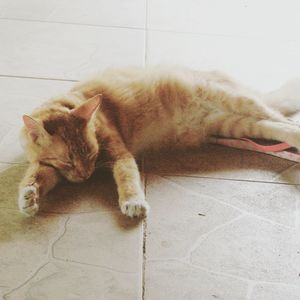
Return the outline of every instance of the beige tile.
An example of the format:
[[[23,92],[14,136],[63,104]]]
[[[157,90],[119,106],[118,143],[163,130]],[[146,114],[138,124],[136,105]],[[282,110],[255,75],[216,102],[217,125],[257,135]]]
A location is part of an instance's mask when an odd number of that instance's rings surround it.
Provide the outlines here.
[[[6,136],[7,132],[11,130],[12,126],[11,124],[6,123],[1,120],[1,122],[0,131],[0,141]],[[3,116],[4,118],[5,113],[2,113],[0,116],[1,119],[2,119]]]
[[[170,262],[163,261],[159,262],[149,261],[146,266],[146,274],[145,297],[146,300],[159,299],[170,299],[174,300],[191,299],[220,299],[237,300],[246,299],[247,289],[247,283],[241,280],[228,277],[201,270],[189,265],[174,261]]]
[[[70,88],[73,83],[47,80],[40,80],[16,78],[8,78],[2,77],[0,80],[0,103],[3,108],[0,112],[0,162],[22,162],[26,161],[23,150],[20,143],[19,135],[22,124],[22,115],[29,113],[50,97],[63,92]]]
[[[171,64],[181,64],[186,65],[195,69],[218,69],[230,74],[246,84],[263,91],[267,91],[276,89],[284,82],[292,77],[298,77],[300,70],[300,43],[293,41],[266,40],[268,39],[255,40],[246,38],[205,35],[190,33],[181,33],[154,31],[150,31],[148,36],[147,63],[152,64],[166,63]]]
[[[0,49],[0,64],[1,74],[21,76],[26,76],[68,79],[78,79],[94,73],[107,67],[127,65],[143,65],[144,61],[144,32],[141,30],[118,28],[106,28],[65,24],[58,24],[39,22],[28,22],[5,20],[0,20],[0,37],[2,46]]]
[[[48,264],[35,275],[30,282],[11,294],[7,299],[23,299],[38,300],[43,299],[47,300],[62,299],[69,299],[110,300],[120,300],[118,299],[131,300],[140,299],[141,295],[141,290],[139,274],[122,272],[92,266],[70,263],[65,263],[54,261]]]
[[[285,182],[289,183],[298,184],[300,183],[300,167],[298,163],[297,163],[292,166],[281,172],[274,177],[274,181],[279,182]]]
[[[229,206],[224,205],[205,195],[197,196],[165,179],[157,176],[152,176],[146,180],[148,183],[146,193],[146,197],[151,207],[151,213],[147,220],[147,246],[146,251],[147,255],[147,259],[159,259],[182,258],[188,256],[197,240],[222,225],[231,221],[241,215],[240,211]]]
[[[139,220],[131,219],[122,215],[118,212],[104,213],[94,212],[94,213],[74,215],[70,219],[66,227],[66,233],[56,244],[53,252],[55,257],[65,261],[75,261],[86,264],[90,264],[122,272],[136,273],[141,272],[142,260],[142,243],[143,237],[141,224]]]
[[[296,207],[299,196],[299,191],[297,186],[280,184],[265,183],[221,180],[201,178],[173,177],[168,177],[166,178],[177,184],[188,192],[191,191],[195,192],[199,198],[208,197],[235,207],[244,211],[244,212],[256,215],[277,223],[296,228]]]
[[[10,127],[5,134],[0,140],[0,161],[2,162],[6,162],[11,163],[9,162],[20,163],[24,163],[26,162],[26,158],[24,154],[24,151],[21,145],[19,137],[20,133],[20,126],[10,126]]]
[[[0,174],[1,195],[0,200],[0,226],[2,230],[0,234],[0,278],[1,294],[10,294],[4,299],[60,299],[69,299],[68,297],[88,295],[90,299],[120,299],[121,293],[127,300],[138,299],[141,292],[142,246],[142,227],[138,220],[131,220],[120,214],[117,204],[116,190],[111,177],[106,174],[98,175],[85,184],[77,185],[63,185],[44,199],[40,210],[45,211],[32,218],[25,217],[17,211],[17,186],[27,166],[23,165],[16,165],[2,164],[4,169]],[[70,262],[66,263],[53,262],[54,256],[61,261]],[[75,214],[69,219],[67,213]],[[55,213],[46,214],[47,211]],[[86,283],[81,285],[77,282]]]
[[[55,0],[45,3],[34,0],[29,0],[25,2],[21,0],[12,1],[6,0],[0,0],[0,16],[3,18],[17,18],[29,20],[37,20],[69,23],[88,24],[110,26],[116,26],[144,28],[146,16],[146,1],[134,0],[128,1],[116,0],[112,0],[108,2],[104,0],[67,0],[65,1]]]
[[[145,156],[145,169],[147,173],[162,174],[168,174],[185,175],[201,177],[221,178],[245,180],[286,182],[291,183],[299,183],[296,168],[294,173],[289,176],[280,176],[282,172],[288,173],[287,169],[297,164],[296,163],[264,154],[243,150],[239,150],[217,145],[206,145],[201,148],[195,150],[180,152],[157,153]]]
[[[201,242],[196,249],[192,252],[191,259],[192,264],[212,271],[233,276],[238,276],[247,279],[258,281],[276,282],[292,284],[299,284],[299,278],[300,256],[299,252],[300,242],[299,232],[269,223],[250,216],[249,215],[214,232]]]
[[[258,284],[254,286],[250,300],[255,300],[288,300],[286,299],[293,300],[298,300],[300,297],[300,290],[299,285],[291,286],[293,285],[286,285],[266,284]]]
[[[13,125],[20,126],[22,125],[22,115],[31,113],[34,109],[53,96],[66,92],[75,83],[62,81],[48,80],[43,80],[19,78],[0,77],[0,100],[1,106],[5,108],[0,111],[0,139],[2,136],[2,130],[8,132],[5,128]]]
[[[1,169],[0,178],[0,185],[1,189],[0,198],[0,209],[4,208],[17,211],[18,209],[17,201],[18,195],[18,186],[25,171],[28,165],[25,164],[0,164],[0,171]]]
[[[9,169],[14,166],[18,165],[22,165],[24,164],[14,163],[4,163],[0,162],[0,172],[3,172],[7,170],[8,169]]]
[[[63,218],[53,215],[44,215],[34,218],[28,218],[13,210],[1,208],[0,213],[0,282],[4,294],[24,283],[29,278],[43,265],[48,261],[52,244],[59,233],[59,229],[62,224]]]
[[[149,1],[148,18],[149,28],[156,29],[196,32],[204,34],[217,35],[231,35],[252,37],[268,39],[274,38],[283,40],[294,39],[298,39],[298,34],[297,30],[300,24],[298,16],[300,7],[299,2],[295,0],[279,1],[274,2],[270,8],[270,2],[266,1],[252,0],[253,1],[233,0],[222,1],[214,0],[200,0],[196,1],[190,0],[185,1],[175,0],[154,0]],[[255,45],[260,41],[254,41]],[[285,20],[279,23],[278,20]]]

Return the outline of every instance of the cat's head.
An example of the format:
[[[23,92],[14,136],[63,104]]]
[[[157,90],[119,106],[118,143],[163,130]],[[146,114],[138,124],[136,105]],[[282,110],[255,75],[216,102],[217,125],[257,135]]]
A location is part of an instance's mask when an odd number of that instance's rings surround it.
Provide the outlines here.
[[[93,116],[100,103],[100,96],[98,95],[88,100],[73,110],[62,112],[54,112],[42,121],[37,118],[33,118],[25,115],[23,117],[27,138],[27,148],[34,160],[44,164],[52,166],[58,170],[67,180],[74,182],[81,182],[89,178],[95,169],[95,165],[99,151],[99,146],[96,137],[94,122],[92,122]]]

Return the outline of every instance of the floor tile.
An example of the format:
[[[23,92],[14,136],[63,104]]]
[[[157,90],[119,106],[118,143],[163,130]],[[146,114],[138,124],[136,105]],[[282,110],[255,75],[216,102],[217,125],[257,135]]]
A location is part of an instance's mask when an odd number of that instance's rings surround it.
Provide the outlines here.
[[[215,274],[212,272],[203,271],[192,266],[177,262],[176,261],[172,262],[167,261],[157,262],[150,261],[146,267],[146,275],[145,300],[160,299],[170,299],[174,300],[191,299],[199,299],[203,300],[214,299],[239,300],[246,299],[247,289],[247,283],[241,280]]]
[[[300,297],[300,290],[299,286],[284,285],[268,284],[258,284],[254,286],[251,296],[250,300],[288,300],[286,299],[293,300],[298,300]]]
[[[16,18],[30,20],[38,20],[54,22],[74,23],[83,24],[91,24],[95,25],[131,27],[144,28],[146,15],[146,1],[132,0],[128,1],[116,0],[112,0],[108,2],[104,0],[55,0],[44,3],[34,0],[30,0],[25,2],[21,0],[10,1],[8,0],[0,0],[0,17],[5,18]]]
[[[296,214],[297,203],[299,196],[299,190],[297,186],[289,185],[266,183],[239,181],[221,180],[202,178],[195,178],[179,177],[165,177],[175,183],[188,192],[192,191],[196,193],[200,199],[203,198],[208,197],[237,208],[247,213],[252,214],[283,225],[295,228],[297,215]]]
[[[299,4],[296,0],[278,1],[273,3],[271,8],[269,2],[256,0],[251,1],[235,0],[222,1],[214,0],[200,0],[196,1],[190,0],[185,1],[175,0],[149,0],[148,26],[152,29],[195,32],[214,35],[230,35],[254,37],[260,37],[266,39],[272,38],[285,40],[290,39],[298,39],[298,29],[300,24],[298,16],[299,12]],[[278,20],[284,20],[284,22],[278,22]],[[268,13],[266,22],[266,11]],[[170,6],[172,9],[170,14]]]
[[[0,143],[0,161],[5,162],[15,162],[22,163],[26,162],[26,158],[24,154],[24,151],[21,145],[19,137],[20,133],[20,127],[18,126],[11,126],[5,135],[1,138]]]
[[[242,215],[239,210],[216,201],[211,197],[201,196],[197,196],[165,179],[157,176],[152,176],[147,179],[148,183],[146,193],[147,200],[151,207],[151,213],[147,221],[147,242],[146,246],[147,259],[167,259],[182,258],[188,256],[196,242],[210,232]]]
[[[269,91],[277,88],[292,77],[299,77],[300,69],[299,41],[285,41],[261,39],[262,40],[255,40],[247,38],[205,35],[190,33],[180,33],[170,32],[150,31],[148,35],[147,64],[159,64],[161,63],[186,65],[195,69],[207,70],[218,69],[228,73],[238,79],[245,84],[262,91]]]
[[[37,22],[29,22],[6,20],[0,20],[0,37],[2,44],[0,51],[0,64],[1,74],[19,76],[44,77],[48,78],[71,79],[79,79],[97,72],[107,67],[130,65],[143,65],[144,61],[144,32],[140,30],[119,28],[103,28],[99,27]]]
[[[42,200],[39,214],[32,219],[19,214],[17,204],[18,186],[28,165],[17,140],[23,114],[28,114],[44,100],[68,90],[76,81],[108,67],[165,63],[183,64],[198,69],[219,69],[258,89],[266,91],[278,88],[284,81],[300,74],[299,3],[295,0],[279,1],[273,4],[257,1],[228,0],[226,4],[215,0],[186,1],[154,0],[107,1],[101,0],[70,0],[41,2],[34,0],[0,0],[0,190],[0,298],[16,300],[96,299],[141,300],[164,299],[295,300],[300,298],[299,281],[300,255],[300,200],[298,196],[300,180],[299,164],[262,154],[210,145],[196,150],[147,155],[144,163],[146,175],[143,179],[151,211],[147,221],[126,218],[119,211],[116,187],[111,174],[99,170],[88,182],[81,184],[63,183]]]
[[[0,199],[0,208],[2,208],[18,211],[18,206],[17,202],[18,196],[18,186],[25,171],[28,165],[24,164],[3,164],[3,162],[0,166],[1,173],[0,174],[0,184],[1,188]]]
[[[74,84],[73,82],[50,80],[44,80],[20,78],[0,77],[0,97],[1,105],[4,109],[0,111],[1,124],[0,131],[0,139],[1,135],[2,129],[9,125],[15,125],[22,126],[22,115],[31,113],[35,108],[39,106],[44,102],[54,96],[67,92]]]
[[[66,261],[75,261],[86,264],[100,266],[122,272],[137,273],[141,270],[142,258],[142,227],[137,220],[132,220],[122,215],[118,212],[112,213],[104,213],[95,212],[87,214],[83,214],[71,216],[66,226],[66,232],[62,238],[57,242],[53,250],[54,257]]]
[[[3,289],[4,294],[21,285],[29,278],[43,265],[47,262],[51,251],[52,244],[59,232],[59,229],[63,220],[60,216],[54,215],[44,215],[38,218],[27,218],[18,212],[8,209],[1,208],[0,213],[0,225],[1,230],[0,237],[0,284]]]
[[[60,299],[78,299],[101,300],[117,300],[122,299],[127,300],[140,299],[141,291],[139,275],[134,273],[124,273],[102,268],[92,266],[73,263],[66,263],[55,261],[49,263],[34,276],[31,281],[10,295],[7,299],[27,299],[34,300],[47,299],[51,300]]]
[[[0,200],[0,227],[2,231],[0,235],[0,294],[6,295],[6,299],[57,299],[61,297],[66,300],[90,295],[90,299],[120,299],[121,293],[128,300],[139,299],[141,294],[142,246],[143,235],[141,221],[127,218],[120,213],[117,202],[116,190],[111,177],[104,174],[96,176],[86,183],[79,185],[63,184],[42,201],[41,212],[33,218],[26,217],[19,212],[17,207],[18,185],[23,175],[27,165],[18,164],[14,165],[0,164],[4,167],[11,166],[1,171],[0,178],[1,193]],[[79,281],[85,284],[78,285]]]
[[[13,164],[15,163],[4,163],[0,162],[0,172],[4,172],[5,170],[9,169],[14,166],[16,165],[20,165],[19,163]]]
[[[300,182],[297,165],[293,162],[268,155],[249,151],[235,149],[217,145],[205,145],[198,149],[181,152],[171,151],[167,153],[152,153],[145,156],[145,172],[156,174],[183,175],[201,177],[218,178],[259,181],[296,183]]]
[[[300,284],[299,283],[300,253],[300,241],[299,232],[261,220],[251,216],[247,216],[225,226],[214,232],[201,242],[191,255],[191,263],[196,266],[202,267],[206,269],[224,274],[241,277],[246,279],[258,281],[277,282],[296,285]]]
[[[66,91],[75,83],[49,80],[42,80],[17,78],[0,77],[0,93],[1,105],[4,109],[0,111],[1,126],[0,127],[0,162],[22,162],[26,161],[19,137],[22,124],[22,114],[30,114],[34,109],[42,104],[46,100],[53,96],[66,92]]]
[[[298,197],[298,191],[296,186],[280,184],[255,182],[242,182],[227,180],[173,176],[162,177],[148,174],[146,195],[151,208],[151,213],[147,220],[146,249],[145,253],[146,263],[145,299],[161,298],[175,299],[274,299],[278,290],[278,299],[297,299],[300,261],[300,248],[299,227],[295,229]],[[232,289],[226,288],[226,284],[232,284]],[[274,284],[274,290],[267,287]]]

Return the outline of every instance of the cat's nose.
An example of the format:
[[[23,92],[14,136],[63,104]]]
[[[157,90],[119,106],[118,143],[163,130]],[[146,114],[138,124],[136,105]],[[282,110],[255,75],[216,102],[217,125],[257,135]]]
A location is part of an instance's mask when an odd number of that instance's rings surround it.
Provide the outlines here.
[[[76,174],[79,178],[83,179],[87,179],[91,176],[91,172],[85,168],[79,168],[77,169],[76,170]]]
[[[82,179],[86,179],[89,178],[90,174],[85,170],[80,169],[76,170],[76,175]]]

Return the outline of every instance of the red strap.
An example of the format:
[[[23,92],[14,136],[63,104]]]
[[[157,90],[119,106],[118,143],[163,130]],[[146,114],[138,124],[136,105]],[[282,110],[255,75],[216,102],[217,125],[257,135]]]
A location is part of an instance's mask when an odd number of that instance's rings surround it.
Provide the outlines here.
[[[257,143],[250,139],[246,138],[240,138],[240,140],[243,140],[248,142],[253,145],[256,149],[267,152],[279,152],[285,150],[294,147],[286,143],[280,143],[273,145],[262,145]]]

